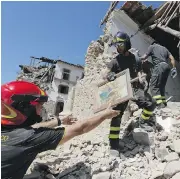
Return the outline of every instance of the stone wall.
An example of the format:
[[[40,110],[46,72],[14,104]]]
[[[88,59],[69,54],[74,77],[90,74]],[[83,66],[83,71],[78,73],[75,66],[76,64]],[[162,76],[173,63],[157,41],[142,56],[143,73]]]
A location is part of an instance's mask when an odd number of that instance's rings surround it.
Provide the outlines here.
[[[108,36],[102,36],[96,41],[92,41],[87,50],[87,53],[85,61],[85,75],[83,79],[78,82],[75,88],[75,93],[74,98],[73,107],[72,111],[74,115],[81,119],[82,118],[89,117],[93,115],[94,113],[93,111],[95,107],[96,103],[96,99],[95,95],[96,93],[96,89],[95,85],[102,80],[101,74],[102,70],[106,68],[106,63],[110,61],[112,55],[106,53],[108,38],[109,40]]]
[[[111,25],[111,21],[109,21],[106,25],[105,29],[104,30],[105,34],[100,36],[98,40],[96,41],[92,41],[89,46],[85,57],[85,61],[84,78],[77,83],[75,87],[75,91],[73,100],[73,104],[72,111],[74,116],[78,117],[78,119],[82,119],[84,118],[93,116],[94,114],[93,110],[95,109],[96,105],[96,96],[95,98],[96,90],[96,84],[102,81],[102,70],[106,68],[106,64],[111,60],[113,56],[112,51],[109,50],[109,44],[112,38],[110,34]],[[70,100],[69,98],[68,101]]]

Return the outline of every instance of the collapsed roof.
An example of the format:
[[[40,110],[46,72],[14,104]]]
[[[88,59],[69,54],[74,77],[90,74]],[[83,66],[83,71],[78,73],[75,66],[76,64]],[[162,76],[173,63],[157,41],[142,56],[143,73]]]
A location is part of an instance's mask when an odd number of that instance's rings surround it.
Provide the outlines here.
[[[179,61],[180,59],[180,2],[176,1],[170,1],[162,3],[162,4],[159,8],[155,9],[154,10],[152,6],[147,7],[147,6],[138,1],[128,1],[123,4],[123,6],[118,10],[121,10],[125,12],[133,21],[137,23],[139,27],[139,31],[143,30],[146,34],[151,36],[151,37],[157,41],[162,45],[166,46],[171,52],[175,58],[175,59]],[[118,1],[112,1],[110,7],[101,23],[99,24],[101,25],[105,24],[108,20],[110,16],[110,15],[114,10],[117,5]]]

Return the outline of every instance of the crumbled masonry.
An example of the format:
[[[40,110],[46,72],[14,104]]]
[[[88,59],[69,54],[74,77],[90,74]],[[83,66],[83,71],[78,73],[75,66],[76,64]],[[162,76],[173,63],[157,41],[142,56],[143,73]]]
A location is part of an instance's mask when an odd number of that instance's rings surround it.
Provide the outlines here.
[[[122,142],[125,148],[125,152],[121,153],[119,157],[111,157],[109,154],[108,136],[110,120],[106,120],[96,129],[82,136],[77,137],[53,151],[47,151],[39,154],[27,172],[30,173],[33,169],[33,165],[36,163],[41,163],[46,164],[51,168],[54,173],[61,173],[60,178],[65,179],[80,179],[78,178],[87,179],[99,179],[103,178],[112,179],[177,179],[180,174],[180,120],[176,120],[180,114],[180,103],[169,103],[169,106],[163,110],[171,110],[172,112],[162,120],[166,121],[169,118],[177,121],[176,125],[171,124],[169,133],[164,130],[157,132],[149,132],[146,136],[142,135],[141,138],[142,144],[135,142],[135,139],[132,134],[128,136],[125,135],[129,113],[127,111],[123,118],[121,130]],[[151,141],[149,145],[143,143],[147,137]],[[136,116],[131,116],[129,120],[135,120]],[[157,118],[162,116],[156,113]],[[174,114],[173,111],[177,111]],[[162,110],[158,111],[161,113]]]

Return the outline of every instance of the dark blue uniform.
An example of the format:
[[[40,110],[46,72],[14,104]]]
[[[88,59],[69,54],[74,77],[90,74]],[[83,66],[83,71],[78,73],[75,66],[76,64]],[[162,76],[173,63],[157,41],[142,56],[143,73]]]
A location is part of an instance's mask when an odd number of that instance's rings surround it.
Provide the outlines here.
[[[141,65],[137,64],[137,61],[132,53],[131,53],[127,56],[123,56],[125,55],[120,54],[107,65],[108,69],[110,69],[110,71],[116,73],[116,74],[124,70],[129,68],[130,74],[130,76],[133,80],[133,78],[137,77],[138,71],[142,70],[140,68]],[[142,87],[139,83],[134,83],[133,85],[132,83],[134,95],[137,99],[136,104],[141,108],[143,108],[143,111],[141,115],[141,118],[148,121],[153,114],[153,110],[155,109],[155,102],[148,93],[144,94],[144,90]],[[128,104],[128,100],[127,102],[117,105],[114,109],[120,110],[121,111],[119,115],[115,117],[111,120],[110,133],[109,137],[110,141],[111,148],[114,149],[118,149],[119,145],[119,137],[120,129],[121,119]]]
[[[29,128],[7,129],[3,129],[2,127],[1,136],[1,178],[4,179],[22,179],[24,176],[27,170],[37,155],[39,153],[47,150],[51,150],[56,148],[62,138],[64,134],[64,128],[52,129],[46,128],[42,128],[34,129],[30,127]]]

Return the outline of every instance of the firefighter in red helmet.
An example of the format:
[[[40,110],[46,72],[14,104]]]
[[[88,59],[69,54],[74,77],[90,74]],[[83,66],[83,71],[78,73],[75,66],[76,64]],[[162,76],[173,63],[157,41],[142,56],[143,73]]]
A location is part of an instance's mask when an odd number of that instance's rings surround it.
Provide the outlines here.
[[[1,100],[6,104],[11,106],[22,113],[26,118],[26,120],[19,126],[23,125],[24,127],[29,126],[36,123],[37,122],[41,122],[42,120],[42,118],[40,116],[40,109],[44,102],[47,102],[48,98],[48,97],[44,91],[42,90],[37,86],[32,83],[27,82],[23,81],[15,81],[1,86]],[[10,120],[5,120],[5,119],[1,121],[5,124],[7,123],[11,124],[10,123]],[[13,125],[16,125],[17,120],[12,120],[11,123],[13,123]]]
[[[66,142],[74,137],[88,132],[97,127],[100,123],[106,119],[109,119],[119,114],[119,111],[113,110],[109,107],[101,114],[86,120],[78,121],[71,126],[63,127],[56,127],[60,125],[60,119],[55,119],[51,121],[47,122],[41,122],[40,114],[41,112],[42,106],[48,99],[48,97],[44,91],[39,88],[39,87],[32,83],[21,81],[15,81],[8,83],[1,86],[1,105],[2,109],[1,114],[1,145],[2,143],[1,151],[2,155],[1,162],[1,179],[22,179],[24,176],[28,168],[31,164],[37,155],[39,153],[47,150],[51,150],[56,148],[58,144],[62,144]],[[67,116],[63,118],[70,118]]]

